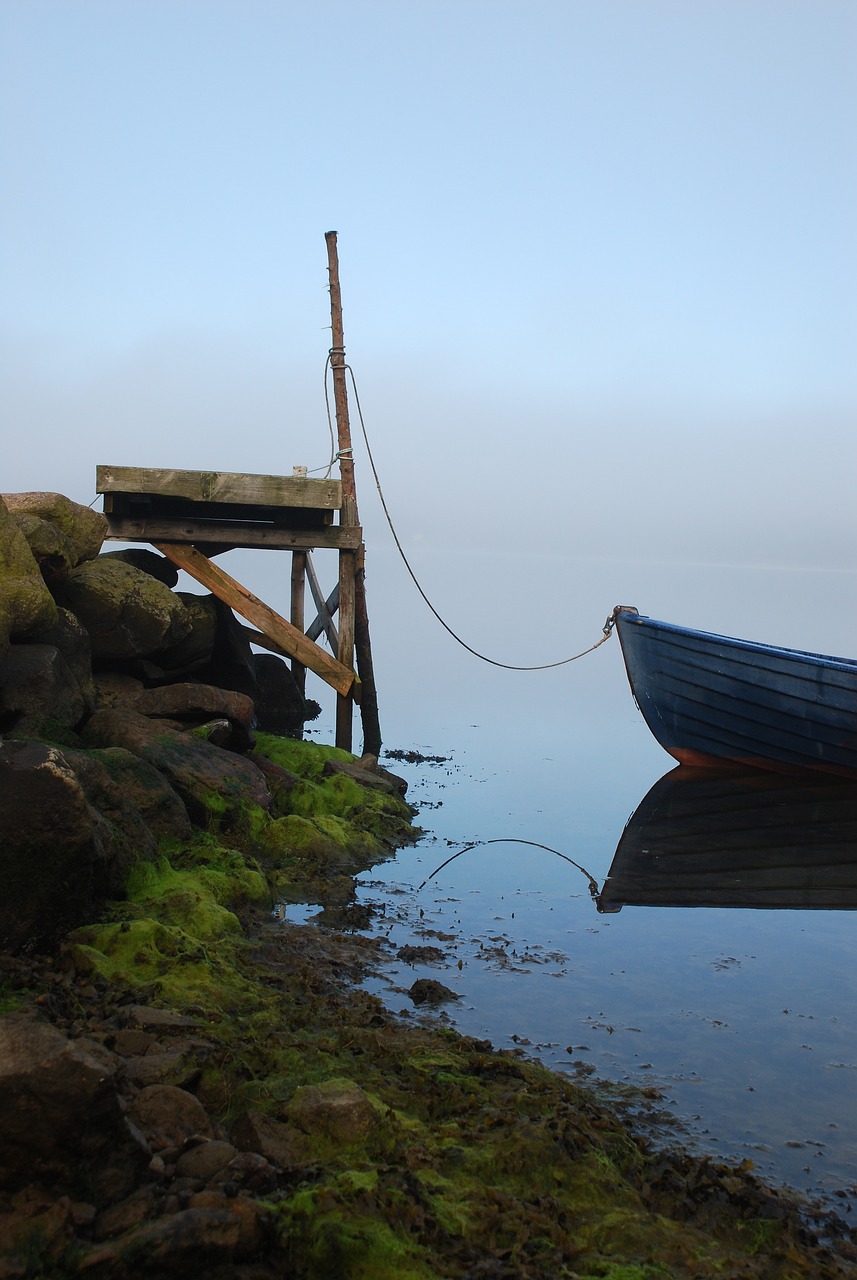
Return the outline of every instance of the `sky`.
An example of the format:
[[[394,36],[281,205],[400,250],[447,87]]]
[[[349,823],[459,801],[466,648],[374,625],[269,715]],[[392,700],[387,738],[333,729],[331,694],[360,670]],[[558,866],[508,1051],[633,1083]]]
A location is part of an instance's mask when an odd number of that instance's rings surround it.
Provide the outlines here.
[[[356,0],[319,5],[280,0],[0,0],[0,323],[2,334],[3,491],[56,490],[90,504],[98,464],[289,474],[293,465],[323,468],[329,453],[323,370],[330,342],[325,231],[337,230],[347,352],[388,507],[418,565],[460,551],[854,570],[857,347],[857,4],[852,0]],[[390,542],[355,421],[358,496],[369,552]]]

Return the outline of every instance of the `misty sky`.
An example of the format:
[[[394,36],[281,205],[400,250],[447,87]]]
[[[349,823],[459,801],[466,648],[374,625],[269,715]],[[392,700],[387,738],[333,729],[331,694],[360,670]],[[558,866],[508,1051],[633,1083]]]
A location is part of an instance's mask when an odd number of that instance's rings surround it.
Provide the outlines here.
[[[0,0],[3,198],[0,206],[3,490],[54,489],[90,503],[98,463],[288,474],[294,464],[323,467],[329,451],[322,376],[330,339],[324,231],[338,230],[347,345],[387,501],[411,548],[508,546],[554,553],[855,568],[857,188],[857,7],[852,0],[414,0],[316,4],[268,0]],[[362,515],[370,547],[388,541],[362,447],[356,451]]]

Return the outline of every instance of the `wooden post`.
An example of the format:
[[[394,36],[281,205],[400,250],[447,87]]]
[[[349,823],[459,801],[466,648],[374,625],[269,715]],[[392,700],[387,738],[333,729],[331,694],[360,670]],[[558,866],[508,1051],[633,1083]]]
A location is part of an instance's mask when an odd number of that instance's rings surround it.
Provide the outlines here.
[[[304,601],[305,595],[305,576],[307,553],[303,551],[293,551],[292,556],[290,618],[292,625],[301,631],[305,631]],[[301,695],[305,696],[306,680],[306,667],[294,658],[291,663],[292,676]]]
[[[361,711],[363,730],[363,753],[379,755],[381,741],[363,572],[365,549],[362,544],[358,552],[340,551],[340,620],[338,660],[347,667],[352,661],[356,644],[358,669],[362,686]],[[326,232],[331,299],[332,341],[330,360],[333,380],[342,494],[342,524],[359,525],[346,381],[346,368],[336,231]],[[350,695],[337,698],[337,745],[350,750],[352,712]]]

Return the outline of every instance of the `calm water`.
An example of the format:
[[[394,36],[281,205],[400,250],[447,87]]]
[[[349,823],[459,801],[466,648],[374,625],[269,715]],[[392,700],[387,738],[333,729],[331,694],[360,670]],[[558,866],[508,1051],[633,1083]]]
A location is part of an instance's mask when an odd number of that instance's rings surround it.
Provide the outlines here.
[[[561,1071],[583,1062],[605,1080],[657,1087],[691,1139],[725,1160],[751,1159],[760,1173],[829,1200],[843,1217],[857,1204],[857,914],[848,910],[625,906],[615,915],[598,914],[586,876],[552,853],[511,841],[537,841],[572,858],[603,886],[628,818],[672,763],[650,737],[630,697],[615,639],[579,663],[550,672],[516,674],[485,667],[424,621],[404,664],[398,615],[374,609],[382,618],[383,643],[375,642],[382,715],[386,746],[448,757],[444,764],[392,765],[407,778],[426,838],[360,879],[360,899],[383,906],[377,929],[389,936],[392,957],[388,977],[370,985],[395,1010],[415,1010],[405,991],[417,977],[436,977],[460,997],[440,1015],[501,1048],[519,1046]],[[549,565],[532,577],[532,618],[496,621],[468,642],[507,661],[541,661],[586,647],[615,602],[633,603],[653,616],[751,638],[835,653],[856,651],[854,575],[592,564],[576,566],[573,589],[560,607]],[[395,960],[395,950],[405,944],[441,947],[447,963],[412,965]],[[444,860],[470,841],[505,841],[475,847],[432,875]],[[555,608],[533,626],[553,588]],[[491,589],[490,565],[482,564],[482,581]]]

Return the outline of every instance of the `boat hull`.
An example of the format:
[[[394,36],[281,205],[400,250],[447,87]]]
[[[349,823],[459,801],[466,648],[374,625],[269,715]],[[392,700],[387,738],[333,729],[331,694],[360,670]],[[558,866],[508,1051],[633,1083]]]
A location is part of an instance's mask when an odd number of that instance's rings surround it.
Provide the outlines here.
[[[613,615],[632,692],[648,727],[662,747],[679,762],[690,766],[739,765],[786,771],[812,769],[857,780],[857,662],[700,632],[650,619],[629,608],[619,606]]]

